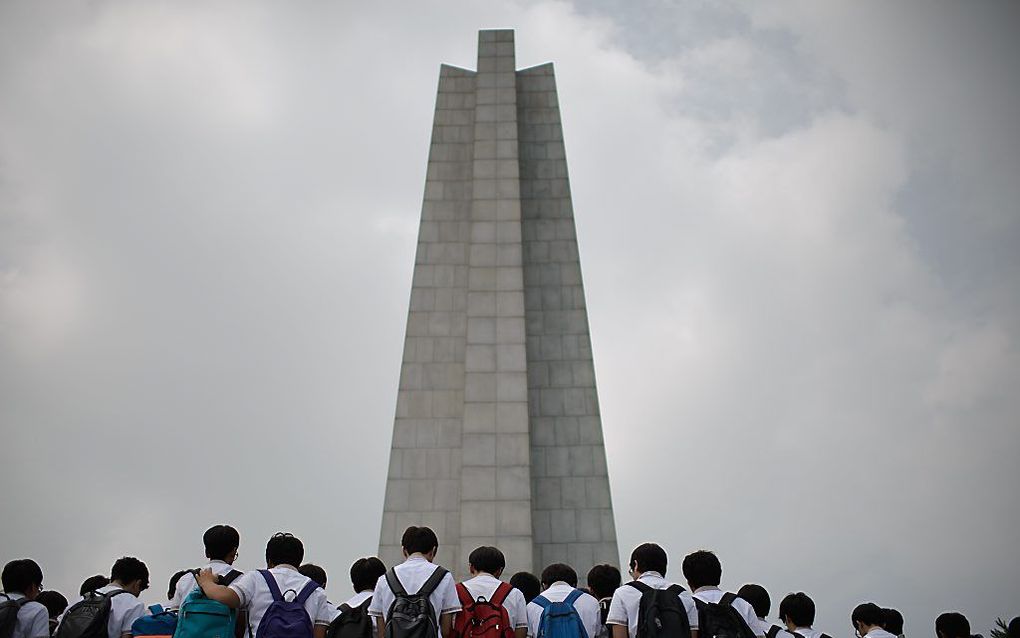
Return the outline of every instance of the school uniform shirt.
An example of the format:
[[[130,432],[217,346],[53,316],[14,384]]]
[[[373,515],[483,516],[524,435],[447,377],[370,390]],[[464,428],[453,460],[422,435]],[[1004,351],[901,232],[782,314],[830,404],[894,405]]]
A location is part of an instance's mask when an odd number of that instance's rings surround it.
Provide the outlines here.
[[[374,591],[366,590],[356,594],[344,603],[353,609],[359,607],[367,600],[372,597]],[[339,607],[339,605],[332,609],[330,623],[341,614]],[[377,620],[374,616],[370,617],[374,628],[377,628]]]
[[[768,631],[772,628],[773,624],[763,618],[758,617],[758,626],[751,629],[757,634],[768,636]],[[780,631],[776,633],[775,638],[796,638],[780,625],[775,625],[780,627]],[[803,638],[818,638],[814,635],[810,636],[803,635]],[[818,632],[819,635],[822,632]]]
[[[503,582],[488,573],[481,573],[474,577],[462,583],[470,594],[472,599],[476,601],[481,597],[490,602],[497,589]],[[503,606],[507,611],[512,628],[526,628],[528,624],[528,618],[524,596],[517,588],[512,588],[504,601]]]
[[[883,629],[879,628],[874,628],[866,634],[865,638],[897,638],[897,636]]]
[[[193,574],[189,572],[181,577],[176,586],[174,595],[170,603],[170,608],[176,609],[180,607],[187,595],[197,586],[197,582]],[[211,569],[215,575],[220,576],[227,574],[233,569],[233,566],[221,560],[213,560],[200,569]]]
[[[402,563],[393,568],[400,583],[409,594],[417,593],[438,567],[419,554],[413,554]],[[429,597],[433,609],[436,615],[435,621],[439,627],[439,616],[449,613],[454,613],[461,610],[461,605],[456,592],[454,577],[448,572]],[[379,618],[388,619],[391,607],[395,600],[395,596],[390,588],[385,575],[378,579],[369,608],[369,614]]]
[[[574,606],[587,633],[587,638],[593,638],[597,635],[601,622],[600,606],[597,599],[587,593],[583,593],[575,602]],[[552,603],[564,601],[575,588],[562,581],[558,581],[540,594]],[[544,609],[533,601],[527,604],[528,626],[528,638],[533,638],[538,635],[539,627]]]
[[[613,593],[606,624],[627,626],[630,638],[634,638],[637,634],[640,601],[642,594],[637,588],[624,584]],[[690,593],[685,591],[678,595],[687,614],[689,624],[691,629],[698,629],[698,614],[696,605]],[[666,589],[674,584],[655,571],[644,572],[637,580],[655,589]]]
[[[257,570],[247,572],[233,581],[229,586],[238,595],[242,608],[247,611],[250,634],[254,636],[263,617],[274,598],[263,575]],[[284,564],[269,569],[285,599],[292,601],[311,579],[299,573],[295,567]],[[330,611],[325,591],[319,586],[306,600],[304,607],[314,625],[328,625],[330,621]]]
[[[50,638],[48,609],[40,603],[33,601],[23,602],[18,612],[11,638]],[[17,601],[23,599],[24,595],[20,593],[6,593],[2,595],[8,599]]]
[[[764,637],[757,617],[752,606],[746,601],[738,597],[732,601],[732,607],[737,610],[747,625],[756,635]],[[722,598],[725,592],[716,587],[701,587],[694,592],[693,596],[705,602],[712,603],[718,603]]]
[[[133,622],[147,613],[144,603],[130,592],[114,595],[110,600],[111,607],[108,622],[108,638],[119,638],[123,634],[130,634]],[[105,594],[122,589],[119,585],[111,584],[96,590],[98,593]]]

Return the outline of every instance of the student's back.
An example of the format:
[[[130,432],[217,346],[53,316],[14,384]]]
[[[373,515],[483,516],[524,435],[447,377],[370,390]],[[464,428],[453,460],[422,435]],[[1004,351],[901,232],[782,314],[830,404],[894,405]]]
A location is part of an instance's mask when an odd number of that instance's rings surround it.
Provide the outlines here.
[[[238,575],[232,566],[238,555],[239,541],[239,535],[235,528],[228,525],[215,525],[207,530],[203,536],[203,543],[208,562],[200,568],[210,568],[215,575],[229,579],[231,574]],[[174,593],[170,600],[170,608],[179,608],[188,594],[196,588],[197,584],[195,577],[190,571],[185,571],[178,580],[174,588]]]
[[[386,572],[385,565],[376,557],[366,557],[357,559],[352,565],[350,570],[351,584],[356,594],[338,606],[327,633],[327,638],[373,638],[377,629],[377,619],[371,616],[368,611],[376,583]]]
[[[61,638],[77,638],[77,629],[85,629],[78,620],[79,609],[85,607],[86,599],[104,596],[108,598],[107,634],[108,638],[125,638],[131,635],[132,623],[146,613],[144,604],[138,597],[149,585],[149,573],[145,563],[133,557],[123,557],[115,562],[111,571],[111,578],[108,584],[84,595],[81,600],[67,609],[55,634]]]
[[[698,625],[698,614],[692,597],[680,586],[667,580],[664,576],[668,565],[666,552],[655,543],[644,543],[633,550],[629,563],[631,573],[635,576],[635,580],[618,588],[613,595],[606,621],[610,627],[624,627],[629,638],[688,638]]]
[[[462,608],[456,619],[456,635],[461,636],[511,636],[516,633],[521,638],[526,635],[528,620],[524,595],[511,585],[500,580],[505,564],[505,557],[497,547],[484,546],[474,549],[469,556],[469,571],[472,577],[457,586]],[[506,618],[501,618],[505,610]]]
[[[561,615],[552,616],[549,612],[553,604],[560,608],[560,603],[571,604],[582,629],[576,632],[579,638],[592,638],[597,635],[601,623],[600,608],[597,600],[591,595],[576,588],[577,582],[576,572],[568,565],[557,563],[544,568],[540,579],[544,588],[541,594],[530,602],[527,606],[529,638],[545,637],[550,638],[566,638],[557,635],[560,627],[570,626],[571,619]]]
[[[0,596],[0,621],[4,626],[0,626],[0,631],[9,631],[10,638],[48,638],[50,633],[49,614],[45,606],[34,600],[41,590],[43,576],[41,569],[36,562],[30,559],[19,559],[6,564],[2,573],[3,592]]]
[[[764,638],[756,613],[750,604],[734,594],[722,591],[719,587],[721,581],[722,567],[718,559],[712,552],[700,550],[686,556],[682,564],[682,570],[697,606],[699,622],[699,632],[730,638],[750,638],[755,635]]]

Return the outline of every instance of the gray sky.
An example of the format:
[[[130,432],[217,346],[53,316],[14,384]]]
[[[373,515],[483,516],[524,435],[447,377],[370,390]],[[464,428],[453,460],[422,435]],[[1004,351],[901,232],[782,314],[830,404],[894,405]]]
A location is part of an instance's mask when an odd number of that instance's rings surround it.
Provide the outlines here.
[[[106,571],[118,555],[136,554],[151,566],[154,603],[172,571],[201,561],[201,531],[214,522],[231,522],[242,531],[241,568],[258,567],[269,534],[289,530],[305,540],[307,558],[328,568],[333,600],[346,596],[349,561],[376,549],[415,241],[439,63],[474,67],[477,28],[516,27],[519,66],[556,62],[621,551],[654,539],[670,550],[677,579],[681,555],[701,546],[716,549],[724,563],[724,586],[760,581],[777,600],[788,591],[807,590],[820,605],[817,625],[837,637],[850,635],[849,610],[864,599],[903,609],[909,636],[930,636],[936,613],[958,608],[985,634],[996,617],[1020,614],[1020,462],[1020,288],[1020,83],[1016,78],[1020,8],[1014,3],[865,3],[463,2],[438,3],[3,2],[0,11],[0,460],[3,561],[27,555],[41,561],[47,586],[71,593],[85,576]],[[647,483],[674,480],[676,495],[664,500]]]

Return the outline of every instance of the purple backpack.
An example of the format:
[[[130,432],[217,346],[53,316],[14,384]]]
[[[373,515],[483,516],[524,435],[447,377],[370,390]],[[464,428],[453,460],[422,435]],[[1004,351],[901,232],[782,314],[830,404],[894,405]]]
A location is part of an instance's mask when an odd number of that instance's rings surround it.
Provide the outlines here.
[[[282,593],[276,580],[269,570],[258,570],[264,578],[273,597],[273,602],[269,605],[261,619],[254,638],[311,638],[313,634],[313,623],[304,606],[308,598],[319,586],[313,581],[309,580],[292,601],[287,601]]]

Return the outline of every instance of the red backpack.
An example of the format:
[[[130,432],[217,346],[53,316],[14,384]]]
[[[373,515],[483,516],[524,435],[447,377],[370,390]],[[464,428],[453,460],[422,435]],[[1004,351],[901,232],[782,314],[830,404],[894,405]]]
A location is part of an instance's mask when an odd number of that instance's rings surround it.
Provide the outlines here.
[[[502,582],[493,593],[492,600],[488,602],[482,595],[475,601],[466,587],[461,582],[455,586],[463,609],[456,617],[452,638],[514,638],[514,629],[510,623],[508,612],[503,604],[513,588],[507,582]]]

